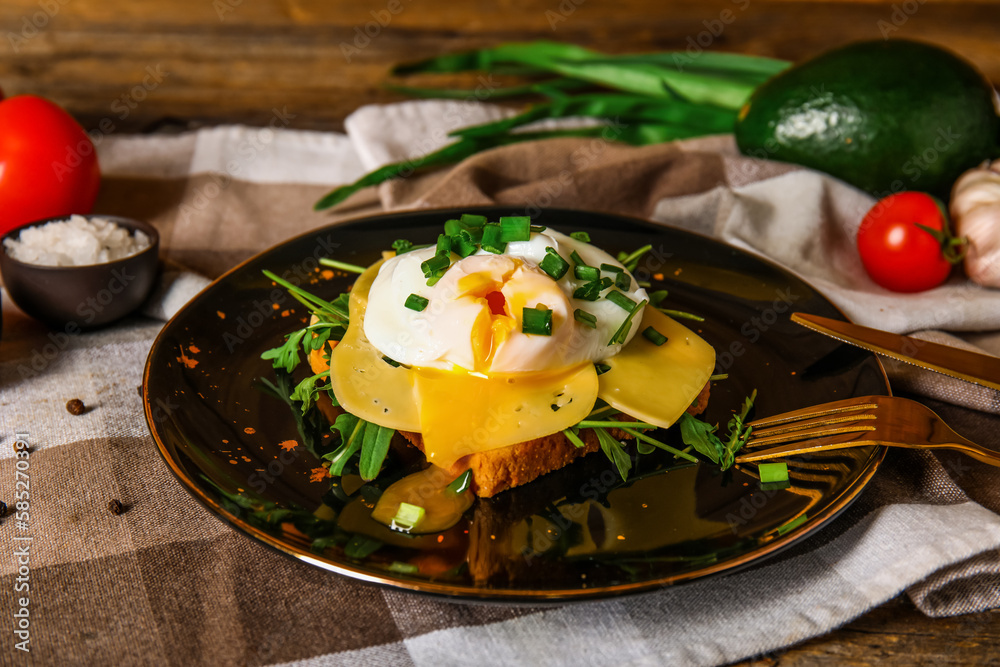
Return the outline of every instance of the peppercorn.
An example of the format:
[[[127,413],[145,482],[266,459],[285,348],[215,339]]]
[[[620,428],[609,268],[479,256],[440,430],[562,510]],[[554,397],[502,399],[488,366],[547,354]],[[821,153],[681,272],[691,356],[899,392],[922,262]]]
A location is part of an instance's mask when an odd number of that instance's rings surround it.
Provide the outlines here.
[[[73,415],[83,415],[86,411],[86,406],[83,401],[77,398],[67,401],[66,408],[69,413]]]
[[[119,515],[123,513],[125,509],[122,503],[117,499],[113,499],[108,502],[108,509],[111,514],[115,515]]]

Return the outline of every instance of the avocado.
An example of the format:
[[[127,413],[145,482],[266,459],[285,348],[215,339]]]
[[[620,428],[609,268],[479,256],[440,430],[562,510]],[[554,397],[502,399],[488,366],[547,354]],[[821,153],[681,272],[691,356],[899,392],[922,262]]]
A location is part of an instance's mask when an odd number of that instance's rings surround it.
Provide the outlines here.
[[[749,156],[789,162],[824,171],[880,198],[894,192],[917,189],[946,199],[958,175],[988,158],[1000,157],[997,146],[1000,124],[994,104],[992,87],[972,65],[952,53],[932,45],[908,40],[883,40],[855,43],[830,51],[778,74],[757,88],[740,111],[734,130],[740,151]]]

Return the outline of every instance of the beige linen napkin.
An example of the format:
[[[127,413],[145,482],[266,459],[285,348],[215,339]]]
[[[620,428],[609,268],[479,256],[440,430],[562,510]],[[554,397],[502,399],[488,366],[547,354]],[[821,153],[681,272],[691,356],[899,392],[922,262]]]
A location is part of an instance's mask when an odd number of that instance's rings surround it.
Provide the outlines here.
[[[22,317],[6,303],[0,356],[0,498],[13,499],[16,461],[10,446],[17,432],[29,434],[33,518],[25,531],[8,518],[0,526],[6,545],[16,536],[31,536],[31,649],[38,664],[555,664],[721,664],[765,652],[827,632],[907,589],[923,610],[934,615],[1000,606],[1000,503],[997,470],[963,458],[893,451],[865,493],[849,509],[812,538],[750,570],[639,596],[558,607],[471,606],[366,586],[275,554],[216,520],[185,493],[159,458],[147,430],[137,390],[146,353],[161,322],[136,316],[116,326],[55,344],[47,330]],[[332,184],[349,181],[370,165],[364,163],[356,124],[351,136],[224,127],[180,137],[121,138],[104,144],[101,157],[108,175],[99,210],[150,219],[161,229],[166,259],[216,277],[234,263],[305,230],[385,207],[503,203],[530,206],[557,205],[649,216],[712,234],[741,208],[752,218],[784,206],[797,173],[784,166],[736,158],[726,137],[637,150],[584,140],[513,146],[474,158],[457,168],[358,194],[334,214],[314,214],[310,205]],[[846,218],[859,195],[822,176],[794,195],[800,216],[815,229]],[[950,422],[988,445],[1000,430],[1000,417],[934,402]],[[14,610],[17,563],[9,558],[0,563],[0,608]],[[63,404],[76,396],[92,407],[81,417],[68,414]],[[413,109],[434,117],[435,106],[422,103],[392,121],[405,124]],[[122,500],[128,511],[116,517],[105,508],[111,498]],[[755,237],[739,224],[750,250]],[[257,142],[257,157],[239,159]],[[433,132],[431,119],[412,118]],[[926,316],[926,327],[945,325]]]

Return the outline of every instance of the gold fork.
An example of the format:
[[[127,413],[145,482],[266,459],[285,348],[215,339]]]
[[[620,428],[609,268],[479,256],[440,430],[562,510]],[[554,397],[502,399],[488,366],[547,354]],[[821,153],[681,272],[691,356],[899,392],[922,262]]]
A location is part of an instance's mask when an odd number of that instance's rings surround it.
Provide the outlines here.
[[[736,457],[736,462],[745,463],[820,451],[832,450],[858,446],[880,445],[919,449],[950,449],[960,451],[984,463],[1000,466],[1000,452],[980,446],[957,434],[933,411],[916,401],[891,396],[864,396],[815,406],[753,421],[751,435],[741,454]]]

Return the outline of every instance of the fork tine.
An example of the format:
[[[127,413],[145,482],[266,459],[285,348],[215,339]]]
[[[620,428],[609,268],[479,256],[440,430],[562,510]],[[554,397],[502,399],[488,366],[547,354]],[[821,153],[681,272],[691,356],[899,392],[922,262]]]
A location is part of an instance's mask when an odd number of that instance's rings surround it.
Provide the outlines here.
[[[871,413],[853,414],[834,413],[829,416],[795,421],[785,421],[773,426],[752,429],[749,440],[744,447],[759,447],[782,442],[846,433],[854,433],[874,430],[876,415]]]
[[[739,454],[734,458],[736,463],[745,463],[761,461],[793,455],[799,455],[821,450],[825,451],[862,446],[876,445],[880,443],[873,440],[859,439],[853,434],[844,433],[833,436],[810,438],[806,441],[793,442],[764,449],[760,449],[752,451]]]
[[[808,419],[871,409],[878,407],[875,396],[864,396],[824,404],[787,412],[765,418],[755,420],[747,424],[755,429]]]

